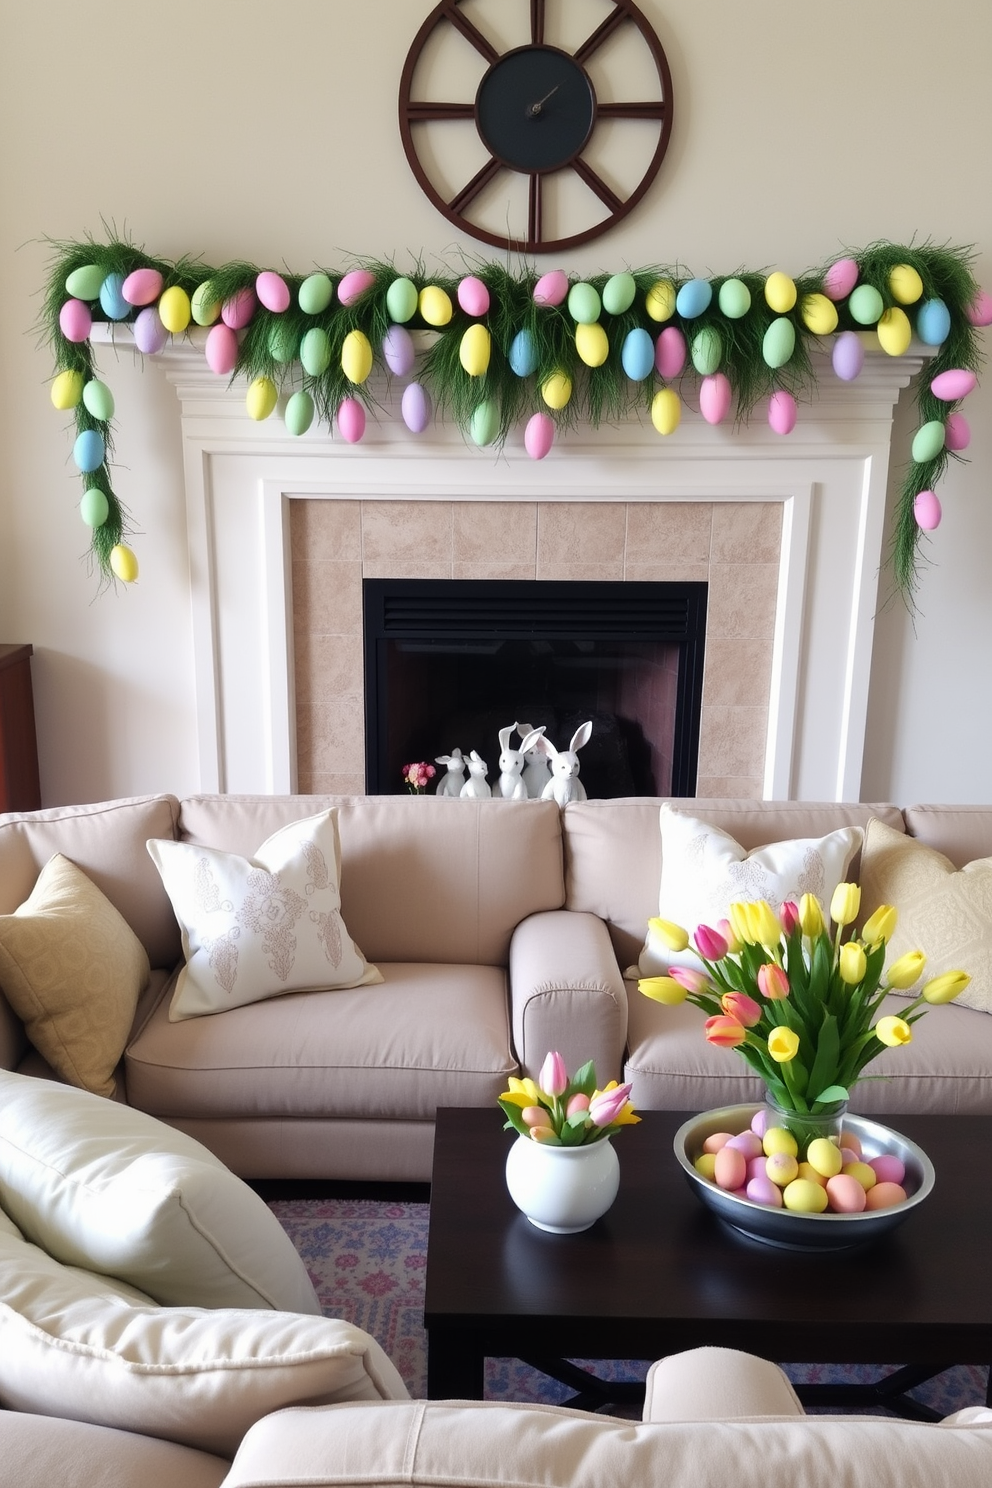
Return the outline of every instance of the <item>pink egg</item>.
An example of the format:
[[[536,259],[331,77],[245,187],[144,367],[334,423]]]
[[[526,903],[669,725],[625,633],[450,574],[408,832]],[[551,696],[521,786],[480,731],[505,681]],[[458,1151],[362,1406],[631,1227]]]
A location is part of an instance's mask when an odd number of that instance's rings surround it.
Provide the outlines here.
[[[703,1146],[703,1151],[709,1153],[715,1153],[722,1149],[731,1139],[733,1134],[728,1132],[717,1132],[711,1134],[704,1139]]]
[[[277,272],[265,270],[259,273],[255,283],[255,292],[260,303],[267,309],[275,313],[282,313],[289,307],[291,297],[290,291],[284,279]]]
[[[656,342],[655,355],[655,366],[660,376],[667,380],[678,377],[685,367],[687,356],[687,346],[684,335],[678,327],[670,326],[662,330]]]
[[[826,1189],[830,1208],[836,1213],[858,1213],[866,1208],[866,1192],[863,1186],[854,1178],[848,1175],[839,1174],[827,1180]]]
[[[853,1162],[860,1161],[860,1149],[856,1150],[852,1147],[842,1144],[841,1148],[842,1164],[846,1166]]]
[[[344,398],[338,409],[337,416],[338,428],[345,441],[351,444],[357,443],[363,438],[366,427],[366,415],[364,407],[356,398]]]
[[[914,516],[918,526],[925,531],[935,530],[939,526],[942,516],[942,508],[939,499],[932,490],[927,489],[919,492],[914,499],[913,508]]]
[[[767,1176],[766,1169],[766,1159],[763,1153],[753,1158],[748,1161],[747,1170],[747,1175],[749,1180],[756,1177],[764,1178]]]
[[[959,412],[949,414],[945,422],[945,446],[948,450],[959,451],[966,449],[969,445],[971,440],[970,426],[965,416]]]
[[[887,1182],[902,1184],[905,1177],[905,1163],[894,1154],[883,1154],[868,1160],[868,1164],[875,1172],[880,1183]]]
[[[853,331],[843,331],[835,339],[832,354],[832,365],[835,375],[845,381],[854,381],[862,370],[864,362],[864,348],[858,334]]]
[[[830,299],[835,302],[846,298],[856,285],[859,272],[857,262],[851,258],[844,258],[831,265],[824,276],[823,283],[823,293]]]
[[[401,412],[404,423],[411,432],[422,433],[430,423],[432,414],[431,401],[428,394],[421,384],[412,381],[404,390],[401,401]]]
[[[699,391],[700,412],[705,420],[712,425],[720,423],[729,412],[732,396],[730,384],[725,374],[719,372],[702,378]]]
[[[934,378],[931,383],[931,391],[936,398],[946,401],[954,401],[966,397],[977,385],[977,375],[970,369],[948,369]]]
[[[464,277],[457,286],[457,297],[460,308],[467,314],[474,317],[485,315],[490,307],[490,295],[487,287],[482,280],[475,276],[470,275]]]
[[[73,298],[66,301],[62,306],[59,313],[59,323],[62,333],[69,342],[78,343],[86,341],[92,329],[92,316],[88,305],[78,299]]]
[[[726,1145],[736,1148],[744,1153],[746,1159],[750,1160],[759,1157],[762,1153],[762,1141],[755,1133],[749,1129],[732,1137]]]
[[[759,1138],[763,1138],[768,1128],[772,1123],[772,1119],[771,1114],[766,1107],[761,1107],[752,1118],[750,1128]]]
[[[533,414],[525,426],[524,443],[527,453],[534,459],[543,459],[549,452],[553,445],[555,436],[555,425],[549,414],[542,411]]]
[[[966,310],[966,317],[973,326],[984,326],[992,324],[992,295],[980,289]]]
[[[750,1178],[746,1186],[746,1197],[753,1202],[764,1205],[779,1208],[783,1206],[782,1190],[765,1175]]]
[[[252,319],[257,308],[257,300],[254,290],[247,286],[237,292],[223,304],[221,311],[221,319],[226,326],[234,330],[240,329],[248,325]]]
[[[169,338],[169,333],[163,325],[156,306],[149,304],[139,311],[132,326],[135,344],[142,353],[152,355],[159,353],[163,350]]]
[[[354,269],[345,274],[338,285],[337,292],[340,303],[346,306],[353,304],[362,295],[375,284],[375,275],[367,269]]]
[[[867,1191],[865,1208],[870,1211],[885,1209],[906,1202],[907,1196],[905,1189],[898,1183],[884,1181],[876,1184]]]
[[[743,1153],[732,1147],[726,1146],[716,1153],[714,1173],[715,1182],[721,1189],[732,1190],[740,1188],[745,1184],[747,1164]]]
[[[785,389],[776,389],[770,397],[768,412],[768,422],[773,431],[781,435],[788,435],[794,429],[797,418],[797,407],[795,397]]]
[[[533,298],[536,304],[543,306],[555,306],[561,304],[567,296],[569,287],[567,275],[561,270],[554,270],[542,275],[535,284],[533,291]]]
[[[121,296],[129,304],[136,306],[148,306],[158,299],[163,287],[163,276],[158,270],[146,267],[134,270],[125,278],[121,288]]]
[[[208,365],[213,372],[219,375],[229,375],[236,366],[238,354],[238,340],[236,332],[224,323],[211,326],[206,339],[205,354]]]

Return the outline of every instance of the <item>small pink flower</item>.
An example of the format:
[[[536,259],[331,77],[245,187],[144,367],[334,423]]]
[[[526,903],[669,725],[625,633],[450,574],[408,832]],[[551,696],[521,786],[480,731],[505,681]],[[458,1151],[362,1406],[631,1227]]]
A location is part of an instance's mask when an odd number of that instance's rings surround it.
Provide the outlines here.
[[[595,1126],[602,1127],[610,1125],[627,1103],[632,1085],[627,1083],[604,1091],[595,1093],[588,1108],[590,1118]]]
[[[759,1004],[752,998],[746,994],[739,992],[728,992],[721,997],[721,1007],[727,1015],[734,1018],[746,1028],[753,1027],[761,1020],[762,1010]]]
[[[723,918],[717,922],[717,931],[726,942],[729,954],[734,954],[740,951],[741,947],[740,941],[735,932],[729,919]]]
[[[540,1090],[547,1096],[555,1098],[563,1094],[568,1084],[568,1075],[564,1061],[560,1053],[556,1052],[549,1052],[546,1057],[537,1080]]]
[[[728,954],[728,942],[722,934],[706,925],[699,925],[696,930],[694,938],[696,949],[703,958],[709,961],[718,961]]]
[[[692,968],[674,966],[669,968],[669,976],[690,993],[713,992],[713,984],[707,975]]]
[[[735,1048],[746,1039],[746,1028],[737,1018],[726,1015],[715,1015],[705,1020],[704,1030],[707,1040],[717,1046],[725,1048]]]
[[[779,917],[786,935],[791,935],[799,923],[799,907],[794,901],[786,901],[781,904]]]
[[[757,974],[757,984],[762,995],[769,1000],[785,1000],[789,995],[790,989],[787,975],[781,966],[776,963],[766,963],[759,968]]]

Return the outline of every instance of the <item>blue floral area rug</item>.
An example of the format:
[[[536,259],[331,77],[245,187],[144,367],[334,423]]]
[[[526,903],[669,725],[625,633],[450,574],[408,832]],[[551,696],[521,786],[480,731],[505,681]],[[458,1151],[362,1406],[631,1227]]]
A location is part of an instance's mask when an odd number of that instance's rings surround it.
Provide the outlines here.
[[[325,1315],[345,1319],[373,1335],[392,1359],[414,1398],[426,1397],[426,1338],[423,1317],[429,1210],[428,1203],[330,1198],[270,1200],[270,1206],[305,1263]],[[486,1366],[485,1399],[557,1404],[569,1396],[569,1388],[515,1359],[489,1359]],[[982,1366],[956,1366],[913,1390],[912,1398],[944,1415],[969,1405],[984,1405],[988,1373]],[[830,1365],[785,1363],[786,1372],[796,1384],[870,1383],[895,1369],[895,1365]],[[575,1361],[604,1379],[643,1380],[648,1361]]]

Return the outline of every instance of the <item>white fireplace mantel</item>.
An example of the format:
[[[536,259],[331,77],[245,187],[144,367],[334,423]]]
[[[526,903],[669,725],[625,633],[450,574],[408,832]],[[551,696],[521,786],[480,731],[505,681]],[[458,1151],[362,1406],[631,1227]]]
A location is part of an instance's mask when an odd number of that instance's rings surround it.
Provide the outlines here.
[[[379,406],[360,445],[352,446],[321,425],[299,439],[289,435],[278,413],[258,424],[245,414],[244,384],[213,376],[202,357],[201,336],[175,343],[158,358],[180,402],[189,544],[201,783],[203,790],[281,792],[296,788],[291,582],[288,537],[288,506],[295,499],[458,501],[782,502],[783,521],[764,781],[765,797],[855,801],[860,797],[875,609],[877,604],[893,414],[900,393],[923,366],[928,350],[915,346],[901,359],[885,356],[871,336],[862,376],[850,384],[833,377],[826,354],[813,359],[819,383],[790,437],[773,434],[759,409],[747,425],[708,425],[690,405],[676,434],[661,440],[647,420],[563,434],[545,461],[530,460],[518,439],[501,450],[475,448],[455,428],[439,423],[418,437],[406,430],[385,382],[375,392]],[[98,328],[94,334],[124,350],[131,336],[127,327]]]

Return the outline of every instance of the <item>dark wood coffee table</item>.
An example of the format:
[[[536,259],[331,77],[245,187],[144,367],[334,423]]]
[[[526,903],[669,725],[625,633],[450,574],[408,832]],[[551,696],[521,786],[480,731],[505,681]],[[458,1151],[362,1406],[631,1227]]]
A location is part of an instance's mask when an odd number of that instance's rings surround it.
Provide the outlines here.
[[[933,1195],[897,1229],[864,1248],[825,1254],[798,1253],[749,1240],[722,1224],[694,1195],[672,1153],[673,1137],[686,1114],[646,1111],[640,1124],[614,1138],[622,1172],[619,1195],[609,1213],[583,1234],[559,1237],[537,1230],[516,1210],[506,1190],[503,1164],[515,1134],[504,1131],[499,1110],[439,1110],[433,1170],[425,1304],[430,1398],[482,1398],[485,1357],[518,1357],[579,1390],[571,1405],[598,1405],[636,1399],[638,1389],[600,1381],[568,1360],[652,1359],[704,1344],[738,1348],[781,1362],[862,1363],[902,1362],[873,1386],[809,1386],[799,1391],[806,1405],[880,1404],[920,1420],[935,1417],[902,1393],[952,1364],[988,1364],[992,1357],[992,1192],[987,1174],[992,1145],[992,1117],[891,1117],[886,1123],[915,1140],[931,1157],[937,1174]]]

